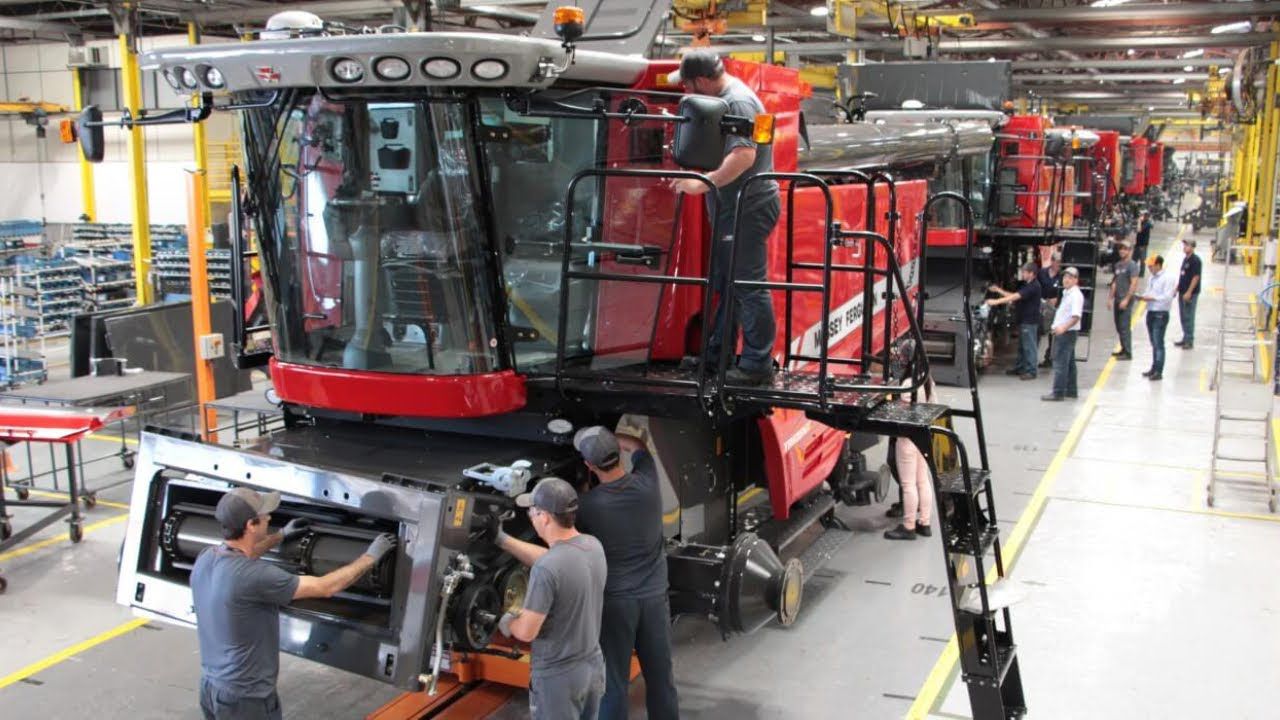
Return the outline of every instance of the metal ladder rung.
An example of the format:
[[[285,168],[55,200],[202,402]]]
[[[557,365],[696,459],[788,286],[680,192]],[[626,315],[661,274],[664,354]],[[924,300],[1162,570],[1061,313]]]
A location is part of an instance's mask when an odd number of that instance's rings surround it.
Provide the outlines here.
[[[1214,457],[1218,460],[1233,462],[1255,463],[1260,464],[1268,462],[1268,458],[1264,455],[1263,457],[1247,457],[1235,455],[1230,455],[1218,454]]]
[[[1269,416],[1265,413],[1259,414],[1220,414],[1219,417],[1222,420],[1226,420],[1240,422],[1259,422],[1264,423],[1269,421]]]
[[[1219,433],[1219,439],[1250,440],[1248,441],[1261,441],[1264,440],[1256,434],[1232,433]]]

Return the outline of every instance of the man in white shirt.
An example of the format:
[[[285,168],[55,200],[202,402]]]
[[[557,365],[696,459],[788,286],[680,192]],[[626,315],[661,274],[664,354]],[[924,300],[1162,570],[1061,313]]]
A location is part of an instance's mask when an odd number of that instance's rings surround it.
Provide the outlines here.
[[[1042,396],[1043,401],[1061,401],[1065,398],[1078,398],[1075,347],[1084,307],[1083,292],[1078,288],[1079,274],[1075,267],[1066,267],[1061,274],[1062,289],[1050,332],[1053,337],[1053,362],[1054,376],[1052,393]]]
[[[1146,291],[1140,298],[1147,302],[1146,323],[1153,352],[1152,367],[1142,375],[1153,381],[1161,381],[1165,357],[1165,348],[1164,344],[1165,332],[1169,322],[1171,305],[1177,294],[1177,278],[1164,270],[1164,258],[1158,255],[1148,259],[1147,263],[1151,270],[1151,274]]]

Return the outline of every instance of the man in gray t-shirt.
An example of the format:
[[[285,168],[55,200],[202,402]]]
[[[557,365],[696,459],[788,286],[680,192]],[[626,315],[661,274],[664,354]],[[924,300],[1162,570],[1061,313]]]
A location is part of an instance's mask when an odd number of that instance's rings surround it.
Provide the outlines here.
[[[748,137],[729,135],[725,137],[722,164],[706,175],[717,188],[717,207],[712,252],[712,285],[723,296],[729,285],[731,247],[737,245],[733,277],[739,280],[766,281],[768,266],[767,241],[778,220],[780,209],[778,184],[771,180],[746,181],[760,174],[773,172],[772,144],[758,144]],[[765,385],[772,377],[776,328],[770,290],[735,288],[735,302],[743,333],[743,350],[736,366],[725,373],[728,384]],[[720,57],[706,50],[693,50],[683,56],[677,78],[690,93],[718,97],[727,102],[729,115],[753,118],[766,110],[758,96],[740,80],[726,73]],[[716,307],[708,348],[703,348],[703,360],[717,361],[723,344],[736,345],[737,327],[726,328],[726,310],[722,301]],[[678,192],[694,195],[709,192],[705,183],[691,179],[672,180],[671,187]],[[734,228],[739,201],[741,205],[740,225]]]
[[[1137,288],[1136,280],[1139,274],[1139,265],[1132,258],[1132,245],[1122,242],[1118,247],[1118,258],[1113,267],[1113,276],[1108,295],[1108,306],[1112,309],[1116,330],[1121,348],[1111,354],[1118,360],[1131,360],[1131,320],[1134,296]]]
[[[276,685],[279,666],[279,609],[295,599],[329,597],[349,587],[374,566],[395,546],[395,537],[387,534],[376,537],[366,553],[347,565],[321,577],[295,575],[259,558],[280,544],[294,542],[311,532],[308,520],[293,518],[279,533],[269,530],[270,515],[279,507],[280,493],[261,494],[247,488],[237,488],[222,497],[214,511],[225,539],[224,544],[202,550],[194,564],[190,578],[202,666],[200,702],[204,720],[278,720],[282,716]]]
[[[532,492],[518,496],[516,505],[527,508],[533,528],[548,548],[512,538],[497,526],[494,543],[531,568],[528,587],[522,609],[504,614],[498,623],[501,633],[532,644],[530,684],[530,710],[533,720],[596,719],[605,687],[605,671],[599,643],[603,597],[607,568],[603,548],[595,537],[579,533],[574,526],[578,503],[577,492],[565,480],[545,477]]]

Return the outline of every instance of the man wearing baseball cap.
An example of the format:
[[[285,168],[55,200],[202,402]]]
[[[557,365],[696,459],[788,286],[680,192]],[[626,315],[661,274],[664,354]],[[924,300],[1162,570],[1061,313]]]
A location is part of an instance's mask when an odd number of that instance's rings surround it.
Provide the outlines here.
[[[1061,273],[1062,289],[1051,329],[1053,337],[1053,363],[1054,375],[1052,392],[1041,397],[1044,401],[1056,401],[1078,397],[1077,372],[1075,357],[1075,347],[1084,307],[1083,293],[1078,287],[1079,271],[1074,267],[1067,267]]]
[[[615,435],[603,426],[583,428],[575,435],[574,444],[588,469],[600,483],[582,497],[579,515],[580,527],[600,539],[607,559],[608,577],[604,590],[603,620],[600,641],[606,669],[606,690],[601,707],[600,720],[626,720],[632,651],[637,653],[645,683],[647,717],[651,720],[678,720],[679,714],[671,651],[668,581],[663,524],[663,502],[655,461],[639,440],[624,434]],[[631,472],[624,469],[622,451],[631,452]]]
[[[296,599],[330,597],[354,584],[394,547],[397,539],[389,533],[376,537],[363,555],[347,565],[320,577],[295,575],[260,558],[281,543],[292,543],[311,532],[309,520],[292,518],[278,533],[269,527],[270,515],[281,505],[279,492],[259,493],[244,487],[225,493],[214,510],[225,541],[220,545],[206,548],[197,556],[190,578],[202,664],[200,703],[205,720],[277,720],[283,716],[276,688],[279,665],[279,608]]]
[[[528,586],[522,608],[502,615],[498,629],[504,634],[532,645],[529,697],[532,720],[596,719],[605,687],[605,668],[599,645],[602,601],[607,572],[605,554],[599,540],[574,528],[580,500],[570,483],[552,476],[539,481],[532,491],[516,497],[516,505],[527,509],[530,522],[545,547],[510,537],[498,526],[495,536],[496,545],[530,568]]]
[[[767,277],[767,242],[780,214],[778,183],[771,180],[749,183],[739,199],[739,192],[749,178],[773,171],[772,144],[758,144],[748,137],[727,134],[724,141],[722,165],[706,174],[716,188],[716,212],[713,243],[712,284],[722,299],[729,283],[729,254],[736,243],[735,277],[740,280],[765,281]],[[776,331],[770,290],[742,287],[735,291],[736,312],[727,312],[723,302],[717,303],[708,347],[702,349],[702,359],[690,358],[687,364],[717,361],[724,343],[736,346],[737,326],[726,327],[733,316],[740,319],[743,336],[743,350],[737,364],[726,373],[726,382],[736,385],[766,384],[774,373],[772,352]],[[682,57],[680,69],[668,77],[669,81],[681,83],[688,93],[721,98],[727,103],[730,115],[752,118],[767,111],[757,95],[742,81],[726,73],[721,57],[707,50],[691,50]],[[670,186],[678,192],[695,195],[709,192],[706,183],[688,178],[671,180]],[[735,237],[735,218],[739,200],[743,203],[740,223]]]
[[[1202,271],[1202,261],[1195,252],[1196,242],[1194,238],[1186,238],[1182,240],[1184,256],[1180,269],[1177,287],[1182,337],[1175,345],[1185,350],[1192,349],[1194,345],[1195,317]]]

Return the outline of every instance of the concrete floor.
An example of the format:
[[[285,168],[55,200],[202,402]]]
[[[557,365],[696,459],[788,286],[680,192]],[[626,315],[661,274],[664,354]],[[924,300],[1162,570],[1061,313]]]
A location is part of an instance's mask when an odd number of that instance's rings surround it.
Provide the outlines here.
[[[1030,593],[1012,613],[1031,716],[1043,718],[1268,718],[1280,715],[1280,603],[1280,515],[1267,515],[1265,499],[1246,488],[1222,489],[1216,510],[1205,508],[1203,487],[1211,443],[1213,404],[1205,371],[1213,366],[1223,267],[1207,262],[1196,350],[1170,348],[1164,381],[1155,385],[1139,376],[1149,361],[1149,346],[1139,325],[1133,363],[1109,362],[1113,330],[1106,312],[1100,313],[1088,362],[1080,366],[1080,401],[1040,403],[1050,379],[1022,383],[995,368],[983,379],[982,398],[1007,558],[1013,557],[1011,578]],[[797,623],[723,641],[705,622],[679,622],[675,658],[684,718],[883,718],[912,717],[969,717],[967,697],[953,666],[938,662],[953,631],[938,540],[895,543],[882,539],[883,507],[841,509],[855,533],[805,590],[805,607]],[[0,624],[9,629],[0,649],[0,705],[4,717],[72,717],[91,709],[100,718],[196,718],[198,662],[194,632],[150,623],[78,651],[75,646],[132,620],[112,599],[126,508],[101,504],[90,512],[85,540],[73,547],[62,530],[45,532],[46,542],[0,556],[10,590],[0,598]],[[285,656],[280,683],[287,718],[362,717],[397,694],[378,684]],[[1255,402],[1270,403],[1266,386],[1241,384],[1230,392]],[[1176,227],[1158,225],[1152,248],[1163,252],[1174,243]],[[527,717],[521,695],[496,717]],[[643,717],[642,687],[633,687],[633,717]],[[118,461],[107,460],[92,475],[120,473]],[[102,495],[106,500],[127,501],[127,486]],[[968,395],[944,389],[944,399],[963,405]],[[97,455],[113,450],[108,443],[87,443]],[[15,523],[26,523],[31,511],[19,511]]]

